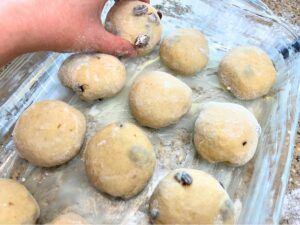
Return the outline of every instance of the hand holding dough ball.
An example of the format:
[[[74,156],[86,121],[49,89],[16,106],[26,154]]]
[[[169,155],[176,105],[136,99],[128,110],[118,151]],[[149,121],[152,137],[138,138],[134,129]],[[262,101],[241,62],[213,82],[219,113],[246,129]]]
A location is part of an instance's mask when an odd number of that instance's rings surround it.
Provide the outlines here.
[[[139,123],[145,126],[153,128],[161,128],[175,123],[185,114],[189,111],[192,103],[192,90],[183,82],[171,75],[163,72],[156,71],[152,71],[144,74],[135,81],[131,88],[129,99],[130,108],[133,115]]]
[[[105,24],[107,30],[112,33],[116,35],[120,36],[135,45],[138,55],[141,56],[150,53],[159,42],[161,37],[161,31],[160,18],[161,14],[154,8],[150,5],[146,3],[139,1],[118,1],[110,10],[107,16]]]
[[[85,221],[82,217],[77,214],[73,213],[66,213],[57,217],[52,221],[48,224],[59,225],[88,225],[87,221]]]
[[[162,61],[171,69],[183,75],[193,75],[203,69],[207,65],[208,61],[208,44],[206,39],[204,35],[199,31],[189,28],[177,30],[172,34],[164,38],[160,47],[160,56]]]
[[[62,65],[59,71],[59,77],[63,85],[64,85],[72,89],[79,95],[81,99],[87,101],[102,100],[100,99],[111,97],[117,94],[123,87],[125,83],[126,79],[126,70],[124,65],[115,57],[110,55],[102,54],[77,54],[69,57]]]
[[[253,114],[241,105],[229,103],[223,103],[211,102],[203,105],[198,118],[195,124],[194,139],[195,146],[199,154],[205,159],[211,162],[227,162],[231,164],[240,166],[248,162],[253,156],[256,150],[261,128]]]
[[[257,98],[267,94],[276,80],[276,71],[273,65],[271,60],[265,52],[258,48],[250,46],[244,47],[238,47],[232,50],[225,56],[220,65],[218,75],[219,75],[219,79],[236,97],[240,99],[249,100]]]
[[[23,158],[37,166],[46,167],[50,167],[60,165],[70,160],[79,152],[84,139],[86,128],[86,121],[84,115],[78,110],[63,102],[51,100],[49,101],[42,101],[34,104],[22,113],[14,129],[14,141],[19,154]]]
[[[188,169],[178,169],[171,172],[165,177],[160,182],[156,188],[150,201],[150,218],[154,224],[233,224],[235,219],[235,215],[233,203],[226,192],[217,180],[210,175],[200,170]]]
[[[39,206],[36,201],[30,193],[26,188],[26,187],[13,180],[9,179],[0,179],[0,224],[34,224],[39,216],[40,212]]]
[[[129,123],[114,123],[107,126],[97,133],[89,142],[86,150],[85,161],[87,174],[92,184],[100,191],[115,197],[129,198],[137,194],[143,190],[153,173],[156,161],[155,154],[152,145],[141,129],[134,125]]]

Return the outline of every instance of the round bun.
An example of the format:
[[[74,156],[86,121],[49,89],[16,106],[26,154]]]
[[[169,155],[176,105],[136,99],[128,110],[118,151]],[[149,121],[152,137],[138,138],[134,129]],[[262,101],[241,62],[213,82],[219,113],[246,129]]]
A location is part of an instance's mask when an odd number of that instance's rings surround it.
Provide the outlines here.
[[[82,217],[77,214],[69,212],[70,213],[65,213],[61,215],[60,215],[54,219],[54,220],[47,224],[52,225],[88,225],[87,221],[85,221]]]
[[[151,177],[153,173],[156,161],[154,151],[151,143],[141,129],[130,123],[114,123],[105,127],[93,136],[89,142],[86,149],[85,158],[86,172],[92,184],[100,191],[108,194],[112,196],[126,199],[135,195],[142,191]]]
[[[198,118],[195,123],[194,140],[195,146],[199,154],[205,159],[211,162],[225,162],[239,166],[248,162],[253,156],[256,150],[261,128],[254,115],[248,110],[241,105],[230,103],[223,103],[211,102],[203,105]]]
[[[14,141],[18,152],[20,156],[36,166],[47,167],[51,167],[63,164],[73,158],[79,152],[84,139],[86,128],[86,121],[84,115],[79,111],[66,103],[59,101],[50,100],[48,101],[42,101],[34,104],[22,113],[14,129]]]
[[[256,47],[250,46],[241,46],[233,49],[225,56],[220,65],[218,75],[219,75],[219,79],[237,98],[245,100],[249,100],[257,98],[267,94],[275,82],[276,78],[276,71],[271,60],[265,52],[260,49]]]
[[[132,43],[136,48],[138,55],[141,56],[150,53],[159,42],[161,37],[160,13],[156,12],[158,11],[150,5],[146,3],[139,1],[118,1],[110,10],[107,16],[105,24],[106,28],[108,31],[125,39]]]
[[[207,65],[208,61],[208,43],[204,35],[199,31],[194,29],[188,28],[177,30],[172,34],[164,38],[160,47],[160,56],[162,61],[171,69],[183,75],[193,75],[200,71]]]
[[[133,115],[141,125],[153,128],[161,128],[175,123],[184,115],[189,111],[192,103],[192,90],[183,82],[171,75],[164,72],[156,71],[151,71],[144,74],[135,81],[130,90],[129,99],[130,108]]]
[[[154,224],[234,224],[235,218],[234,205],[227,193],[217,180],[210,175],[202,171],[193,169],[178,169],[171,172],[165,177],[160,182],[156,188],[150,201],[150,218]]]
[[[4,179],[0,178],[0,224],[34,224],[39,216],[40,212],[39,206],[36,201],[30,193],[26,188],[26,187],[11,179]]]
[[[62,65],[59,71],[59,77],[63,85],[70,88],[78,94],[81,99],[90,102],[96,100],[101,100],[104,98],[108,98],[113,96],[120,92],[124,85],[126,80],[126,70],[124,65],[119,60],[119,59],[113,56],[104,54],[75,54],[66,59]]]

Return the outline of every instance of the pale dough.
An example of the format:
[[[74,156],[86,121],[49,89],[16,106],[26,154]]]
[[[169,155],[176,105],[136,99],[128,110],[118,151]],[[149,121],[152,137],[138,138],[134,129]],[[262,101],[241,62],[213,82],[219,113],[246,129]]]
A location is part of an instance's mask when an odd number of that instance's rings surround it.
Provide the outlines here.
[[[100,191],[108,194],[112,196],[126,199],[135,195],[142,191],[151,177],[153,173],[156,162],[155,154],[152,145],[142,130],[133,124],[129,123],[113,123],[100,130],[88,143],[85,155],[86,172],[92,184]]]
[[[160,181],[153,194],[150,200],[150,218],[154,224],[234,224],[235,216],[234,205],[227,193],[218,181],[210,175],[202,171],[193,169],[176,169],[170,173]]]
[[[132,114],[141,125],[153,128],[161,128],[175,123],[184,115],[189,111],[192,103],[192,90],[184,83],[168,73],[157,71],[149,71],[138,77],[132,86],[129,95],[129,103]]]
[[[186,28],[182,29],[179,29],[170,35],[163,39],[162,43],[160,47],[160,56],[162,61],[171,69],[183,75],[193,75],[202,70],[207,65],[208,61],[208,53],[209,55],[208,43],[203,33],[197,30],[190,28]]]
[[[47,224],[60,225],[88,225],[87,221],[85,221],[82,217],[77,214],[69,212],[70,213],[67,213],[60,215],[54,219],[54,220]]]
[[[16,181],[9,179],[4,179],[0,178],[0,224],[18,224],[22,225],[29,224],[34,224],[39,216],[40,212],[39,206],[36,201],[31,194],[26,188],[26,187]]]
[[[271,60],[265,52],[260,49],[256,47],[250,46],[242,46],[233,49],[228,53],[220,63],[218,75],[219,75],[219,79],[226,87],[229,90],[239,99],[249,100],[257,98],[266,95],[270,90],[272,86],[276,80],[276,71]]]
[[[195,146],[199,154],[205,159],[211,162],[226,162],[231,164],[240,166],[248,162],[253,156],[256,150],[261,129],[260,126],[255,117],[251,112],[241,105],[230,103],[223,103],[211,102],[209,103],[205,103],[201,108],[199,116],[195,124],[194,139]]]
[[[61,101],[51,100],[46,101],[42,101],[34,104],[24,111],[18,120],[14,130],[14,141],[18,152],[20,156],[36,166],[49,167],[60,165],[70,160],[79,152],[84,139],[86,128],[86,121],[84,116],[81,112],[69,105]]]
[[[139,1],[118,1],[111,9],[108,14],[106,20],[105,25],[107,30],[112,33],[116,35],[120,36],[135,45],[138,55],[142,56],[150,53],[159,42],[161,37],[160,13],[156,12],[158,11],[150,5],[146,3]]]
[[[126,80],[126,70],[124,64],[117,58],[113,56],[104,54],[75,54],[66,59],[62,65],[60,69],[58,74],[62,84],[70,88],[78,94],[80,98],[86,101],[90,102],[96,100],[101,100],[104,98],[112,97],[113,96],[120,92],[124,85]]]

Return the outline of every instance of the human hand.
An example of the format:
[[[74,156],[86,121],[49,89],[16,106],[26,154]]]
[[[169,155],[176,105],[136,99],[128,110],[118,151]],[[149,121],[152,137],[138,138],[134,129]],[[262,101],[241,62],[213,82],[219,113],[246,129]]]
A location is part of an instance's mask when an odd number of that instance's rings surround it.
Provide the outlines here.
[[[20,54],[37,51],[54,51],[61,52],[84,51],[92,51],[106,53],[119,56],[135,56],[136,52],[132,44],[120,37],[118,37],[106,31],[101,23],[100,18],[103,8],[107,0],[53,0],[49,1],[43,0],[0,0],[0,29],[2,34],[0,36],[0,65],[3,65]],[[149,2],[149,0],[141,0],[145,2]]]
[[[100,16],[107,0],[53,0],[51,1],[47,1],[44,14],[40,21],[46,20],[45,35],[41,34],[42,42],[46,44],[46,46],[50,36],[52,41],[54,39],[53,49],[51,45],[47,48],[50,50],[63,51],[95,51],[121,56],[135,56],[136,52],[132,44],[120,37],[114,35],[106,31],[100,20]],[[41,5],[46,3],[43,1],[37,1],[40,3],[37,10],[44,7]],[[142,0],[145,2],[149,2],[149,0]],[[43,23],[39,25],[43,28]]]

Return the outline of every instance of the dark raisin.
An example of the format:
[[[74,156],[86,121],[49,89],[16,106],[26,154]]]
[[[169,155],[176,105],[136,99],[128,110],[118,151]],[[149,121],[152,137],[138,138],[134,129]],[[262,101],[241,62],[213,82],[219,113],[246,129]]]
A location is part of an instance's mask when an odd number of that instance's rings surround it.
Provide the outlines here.
[[[123,124],[120,124],[119,127],[122,128],[123,126]]]
[[[62,125],[63,124],[58,124],[57,128],[60,128]]]
[[[148,20],[153,23],[159,24],[159,20],[155,13],[152,13],[148,15]]]
[[[11,202],[7,203],[9,204],[9,206],[15,205]]]
[[[99,61],[101,58],[100,56],[96,56],[96,57]]]
[[[284,48],[280,50],[280,52],[285,60],[286,59],[289,57],[289,49],[288,48]]]
[[[224,187],[224,186],[222,182],[220,180],[219,183],[222,187],[223,189]]]
[[[100,101],[100,102],[104,100],[101,98],[99,98],[98,101]]]
[[[160,19],[162,19],[162,15],[161,11],[158,10],[157,13]]]
[[[151,219],[155,219],[154,220],[158,218],[159,214],[160,214],[158,209],[154,208],[152,210],[151,208],[150,215]]]
[[[296,161],[299,162],[300,162],[300,156],[298,156],[300,155],[296,156]]]
[[[79,87],[82,93],[83,91],[84,93],[84,88],[82,84],[80,87],[79,85]]]
[[[133,10],[133,14],[136,16],[140,16],[145,15],[148,11],[148,7],[145,5],[138,5],[134,7]]]
[[[84,92],[84,85],[77,84],[74,89],[75,92],[82,93]]]
[[[141,48],[147,46],[149,42],[150,38],[148,35],[139,35],[136,39],[134,44],[139,48]]]
[[[178,181],[180,184],[185,185],[191,185],[193,181],[192,177],[187,173],[184,171],[179,171],[181,172],[177,172],[174,177],[176,181]]]
[[[247,141],[244,141],[242,144],[244,147],[247,143]]]

